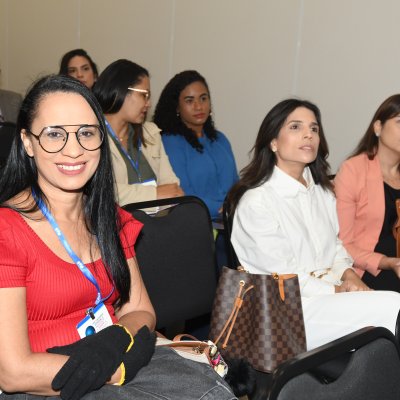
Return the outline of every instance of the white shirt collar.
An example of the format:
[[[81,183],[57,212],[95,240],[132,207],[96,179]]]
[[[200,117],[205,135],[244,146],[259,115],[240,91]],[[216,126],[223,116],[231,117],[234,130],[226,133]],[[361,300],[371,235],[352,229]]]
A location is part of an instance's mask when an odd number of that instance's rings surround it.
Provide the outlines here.
[[[283,171],[279,167],[275,166],[271,177],[264,185],[273,187],[275,191],[283,197],[296,197],[300,192],[305,193],[314,191],[315,184],[309,167],[306,167],[303,172],[303,177],[307,183],[307,187]]]

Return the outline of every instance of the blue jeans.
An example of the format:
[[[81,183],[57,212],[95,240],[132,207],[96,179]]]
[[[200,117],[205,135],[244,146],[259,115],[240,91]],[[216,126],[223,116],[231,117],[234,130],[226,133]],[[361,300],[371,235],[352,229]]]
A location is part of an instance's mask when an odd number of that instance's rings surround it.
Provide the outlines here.
[[[154,355],[151,361],[146,367],[142,368],[134,379],[125,386],[105,385],[98,390],[85,395],[81,400],[156,400],[232,400],[237,399],[232,393],[228,385],[208,365],[196,362],[183,358],[175,353],[172,349],[157,347]],[[24,394],[4,394],[0,395],[0,400],[60,400],[58,396],[49,397]]]

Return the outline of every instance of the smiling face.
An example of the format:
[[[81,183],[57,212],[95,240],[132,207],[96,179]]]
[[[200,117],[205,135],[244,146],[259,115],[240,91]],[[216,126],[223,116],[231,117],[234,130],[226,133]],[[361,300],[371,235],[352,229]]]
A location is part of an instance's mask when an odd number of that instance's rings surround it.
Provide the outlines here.
[[[38,136],[45,127],[59,125],[76,125],[64,127],[69,133],[68,140],[64,148],[56,153],[48,153],[41,147],[37,138],[22,130],[21,135],[26,152],[29,156],[34,158],[38,173],[38,183],[43,191],[57,191],[80,192],[95,172],[98,166],[100,158],[100,149],[93,151],[87,151],[78,142],[74,133],[82,124],[95,125],[99,123],[91,107],[83,97],[75,93],[54,92],[44,96],[38,105],[38,110],[29,131]]]
[[[150,108],[151,104],[150,98],[148,97],[148,93],[150,93],[150,81],[148,76],[143,76],[139,83],[130,87],[134,89],[139,89],[144,92],[139,91],[129,90],[127,94],[121,107],[120,111],[124,118],[126,122],[138,124],[144,123],[148,109]]]
[[[319,135],[319,126],[313,112],[305,107],[298,107],[288,116],[279,132],[278,137],[271,141],[271,150],[276,153],[277,162],[277,166],[285,172],[292,176],[297,177],[302,171],[306,165],[312,162],[316,159],[320,140]]]
[[[203,127],[210,114],[211,104],[208,90],[202,82],[197,81],[185,87],[180,94],[177,112],[178,112],[183,123],[197,134],[201,135]]]
[[[69,76],[73,77],[78,80],[84,84],[90,89],[92,88],[97,78],[93,70],[89,61],[86,57],[80,56],[72,57],[68,64],[67,72]]]

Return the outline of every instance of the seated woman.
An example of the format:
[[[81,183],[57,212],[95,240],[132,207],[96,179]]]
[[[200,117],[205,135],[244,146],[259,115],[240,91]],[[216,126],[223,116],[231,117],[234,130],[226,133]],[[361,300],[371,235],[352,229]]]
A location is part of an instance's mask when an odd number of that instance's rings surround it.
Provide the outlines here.
[[[156,125],[145,121],[147,112],[150,106],[150,83],[148,70],[128,60],[121,59],[110,64],[100,75],[95,87],[94,92],[105,114],[107,129],[112,156],[112,160],[117,189],[117,200],[120,205],[143,201],[182,196],[183,192],[179,185],[179,180],[173,171],[161,140],[160,131]]]
[[[92,58],[88,55],[86,51],[82,49],[77,49],[67,52],[62,58],[60,64],[59,74],[62,75],[74,77],[84,84],[90,89],[92,89],[98,77],[98,72],[97,67]]]
[[[337,201],[337,209],[340,229],[339,236],[347,250],[354,259],[354,266],[357,272],[368,286],[374,289],[395,291],[400,292],[400,258],[396,258],[396,243],[392,230],[397,218],[395,200],[400,197],[400,147],[398,143],[400,118],[400,93],[388,98],[379,106],[372,119],[365,134],[350,158],[343,163],[335,179],[335,189]]]
[[[162,130],[162,139],[172,166],[179,178],[185,194],[200,197],[206,204],[213,220],[221,218],[221,211],[224,199],[229,189],[237,180],[237,172],[234,158],[230,144],[225,135],[215,129],[212,118],[210,92],[206,80],[196,71],[183,71],[172,78],[166,85],[161,94],[155,110],[154,121]]]
[[[151,332],[155,325],[154,311],[142,281],[135,258],[134,243],[142,225],[115,204],[110,152],[101,109],[92,93],[78,81],[65,76],[51,76],[40,79],[32,88],[23,102],[18,119],[16,135],[11,154],[0,182],[0,379],[1,399],[81,399],[90,400],[140,398],[196,399],[205,398],[230,399],[234,398],[225,384],[209,366],[184,359],[169,349],[159,347],[154,351],[155,335]]]
[[[327,162],[328,149],[321,122],[320,111],[313,103],[296,99],[288,99],[277,104],[267,115],[262,123],[255,143],[251,162],[242,172],[239,182],[233,187],[228,196],[231,205],[235,209],[231,240],[240,262],[250,273],[293,273],[298,274],[302,299],[307,345],[308,349],[312,349],[365,326],[383,326],[394,332],[400,305],[400,294],[394,292],[372,291],[364,284],[352,268],[352,260],[338,238],[338,226],[335,201],[328,175],[329,166]]]

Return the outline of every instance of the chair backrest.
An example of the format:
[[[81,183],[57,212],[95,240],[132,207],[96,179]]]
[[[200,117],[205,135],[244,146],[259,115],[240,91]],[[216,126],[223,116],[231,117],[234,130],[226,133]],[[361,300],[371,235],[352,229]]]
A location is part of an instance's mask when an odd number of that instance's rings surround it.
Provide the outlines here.
[[[390,331],[381,327],[371,327],[361,329],[351,334],[308,352],[302,354],[278,367],[273,376],[271,388],[267,400],[318,400],[322,399],[327,400],[339,399],[344,400],[373,400],[378,399],[393,400],[400,399],[400,357],[396,339]],[[328,383],[321,381],[312,371],[320,365],[351,351],[353,351],[349,361],[343,372],[335,381]]]
[[[226,198],[223,204],[223,209],[222,214],[225,233],[225,237],[228,260],[229,266],[231,268],[237,268],[240,264],[237,256],[230,239],[231,238],[233,219],[233,214],[231,211],[229,203]]]
[[[210,214],[205,204],[198,197],[188,196],[184,197],[137,203],[127,205],[123,208],[131,213],[135,218],[144,224],[135,246],[137,259],[143,279],[156,312],[157,322],[157,329],[165,328],[190,319],[210,313],[212,306],[216,288],[217,276],[215,249]],[[142,209],[168,205],[172,206],[152,215],[146,213]]]
[[[12,144],[15,134],[16,124],[9,122],[2,122],[0,125],[0,170],[4,166],[6,162],[11,149]]]

